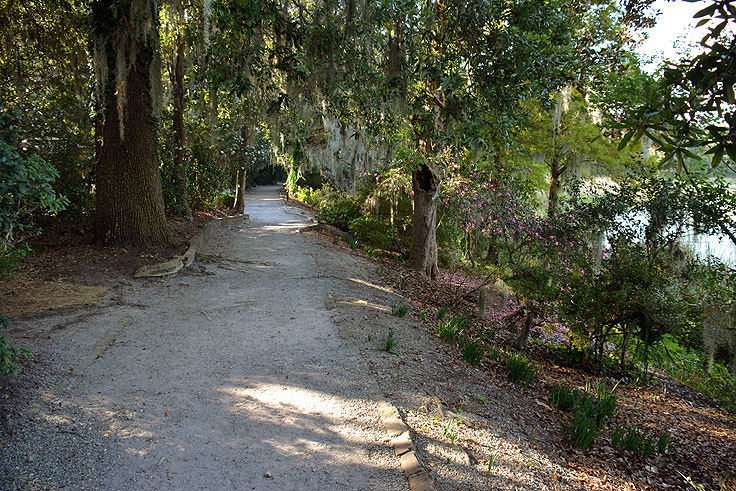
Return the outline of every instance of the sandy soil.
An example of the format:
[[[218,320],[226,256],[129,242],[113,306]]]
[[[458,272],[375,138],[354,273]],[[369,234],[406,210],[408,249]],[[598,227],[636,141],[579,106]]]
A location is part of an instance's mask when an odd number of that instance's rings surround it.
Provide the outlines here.
[[[324,304],[329,281],[317,273],[314,259],[320,249],[313,239],[297,231],[309,221],[298,213],[286,213],[275,187],[261,188],[247,198],[251,224],[221,229],[203,251],[206,260],[171,278],[117,283],[101,305],[17,321],[8,334],[12,341],[28,345],[36,354],[37,363],[26,363],[21,377],[5,383],[0,395],[0,411],[2,415],[0,477],[3,489],[363,489],[390,490],[408,487],[379,418],[378,407],[367,390],[372,376],[363,369],[358,351],[343,341]]]
[[[195,265],[165,280],[116,280],[101,304],[19,320],[10,332],[11,339],[29,346],[37,356],[24,364],[22,375],[0,389],[0,480],[11,489],[407,489],[368,389],[376,381],[409,427],[420,459],[438,490],[528,489],[689,489],[678,470],[698,481],[714,470],[695,461],[706,454],[718,473],[728,477],[736,445],[736,423],[695,398],[662,388],[621,387],[621,420],[637,422],[658,408],[668,418],[685,417],[695,436],[681,437],[676,458],[637,459],[609,447],[606,436],[589,452],[575,451],[561,441],[562,415],[547,406],[548,386],[562,379],[577,386],[584,384],[586,375],[546,363],[541,378],[529,389],[508,381],[503,365],[486,357],[477,369],[462,361],[455,347],[445,344],[434,334],[436,298],[458,293],[422,281],[401,267],[361,257],[344,244],[314,232],[298,232],[308,221],[305,211],[282,205],[275,188],[259,188],[246,202],[251,224],[219,230]],[[408,306],[407,317],[392,316],[392,305]],[[384,350],[390,331],[399,342],[391,353]],[[678,419],[672,432],[686,428]]]

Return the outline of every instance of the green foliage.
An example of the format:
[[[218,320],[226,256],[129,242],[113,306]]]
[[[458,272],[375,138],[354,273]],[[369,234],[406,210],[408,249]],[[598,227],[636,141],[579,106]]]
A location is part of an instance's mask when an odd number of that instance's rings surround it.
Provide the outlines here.
[[[571,340],[575,348],[584,351],[589,359],[600,366],[605,355],[607,343],[616,342],[619,359],[623,359],[632,345],[637,348],[635,354],[647,367],[657,346],[667,335],[686,345],[693,345],[693,328],[702,322],[700,310],[693,298],[701,298],[700,303],[704,302],[708,289],[694,286],[691,264],[679,243],[691,223],[697,223],[704,233],[719,233],[730,199],[724,187],[713,192],[703,193],[703,189],[712,187],[699,178],[685,179],[667,177],[644,169],[627,174],[616,189],[606,189],[575,203],[578,226],[593,242],[604,236],[610,245],[608,250],[590,251],[565,282],[559,304],[564,323],[572,330]]]
[[[457,437],[456,429],[454,425],[454,421],[450,419],[443,428],[443,435],[450,440],[453,445]]]
[[[666,431],[662,431],[659,436],[657,440],[657,449],[659,453],[663,455],[667,452],[671,445],[671,441],[669,435]]]
[[[566,385],[562,384],[554,384],[551,390],[550,397],[550,406],[558,410],[565,411],[573,408],[577,399],[577,391]]]
[[[437,311],[437,319],[441,321],[444,319],[448,311],[449,310],[445,307],[440,307]]]
[[[492,468],[494,465],[498,457],[498,453],[493,453],[495,454],[490,455],[489,460],[487,467],[487,471],[490,473]]]
[[[398,343],[398,340],[393,330],[389,330],[383,346],[384,350],[391,353]]]
[[[723,402],[729,408],[736,409],[736,379],[725,366],[719,363],[714,364],[709,371],[707,367],[707,355],[698,350],[686,349],[667,337],[663,341],[663,356],[658,357],[657,365],[671,377],[707,396]]]
[[[31,353],[28,349],[23,347],[19,348],[11,345],[5,336],[0,333],[0,377],[7,378],[17,375],[20,368],[17,362],[21,359],[32,357]],[[0,314],[0,329],[12,326],[9,318],[3,314]]]
[[[730,0],[712,0],[694,16],[699,19],[698,26],[711,22],[700,44],[702,48],[697,56],[666,67],[658,85],[650,88],[645,101],[633,109],[629,109],[629,113],[623,126],[629,129],[622,141],[622,146],[631,140],[638,140],[645,135],[657,143],[666,154],[665,161],[674,158],[681,167],[689,159],[700,160],[696,152],[700,148],[707,148],[706,154],[711,156],[711,167],[719,166],[725,154],[736,162],[736,143],[734,136],[736,129],[736,120],[734,86],[736,82],[733,28],[736,24],[736,4]]]
[[[463,344],[462,353],[463,359],[473,366],[478,366],[482,359],[485,354],[486,349],[482,341],[475,340],[475,341],[468,340]]]
[[[220,202],[222,196],[230,193],[225,187],[227,180],[228,170],[218,165],[211,150],[203,144],[195,143],[190,146],[190,155],[188,169],[188,198],[190,206],[193,210],[209,209],[215,207]],[[174,200],[168,200],[169,204]]]
[[[350,229],[351,222],[361,216],[360,204],[356,198],[349,195],[350,194],[335,191],[328,193],[326,198],[322,201],[317,214],[317,219],[346,231]]]
[[[467,331],[471,324],[471,320],[462,314],[445,321],[441,321],[438,326],[436,331],[440,338],[449,343],[456,343],[459,341],[462,334]]]
[[[552,391],[551,404],[561,410],[572,409],[573,416],[563,425],[563,439],[569,443],[585,450],[595,441],[605,424],[615,413],[617,402],[617,398],[607,386],[604,381],[600,381],[597,385],[593,394],[589,384],[586,384],[586,391],[573,390],[566,386],[555,386]]]
[[[587,450],[600,433],[600,428],[596,423],[594,419],[590,417],[584,409],[580,410],[575,409],[573,416],[563,428],[563,439],[567,442],[574,445],[583,450]]]
[[[397,316],[401,318],[405,317],[409,310],[409,309],[406,305],[400,304],[396,304],[391,306],[391,311],[392,315]]]
[[[28,153],[22,149],[16,123],[19,116],[7,108],[0,106],[0,171],[0,267],[6,268],[11,267],[14,261],[23,250],[17,250],[17,245],[22,239],[22,234],[33,232],[33,217],[38,212],[54,214],[62,210],[68,203],[68,199],[56,193],[52,187],[58,175],[57,170],[48,162],[36,155]]]
[[[394,249],[394,239],[391,232],[391,227],[382,220],[372,215],[365,215],[357,218],[351,221],[349,229],[355,236],[359,240],[364,243],[386,250],[390,250]]]
[[[491,344],[488,350],[489,358],[497,362],[501,362],[503,360],[504,354],[502,350],[495,344]]]
[[[612,435],[612,445],[640,456],[647,457],[651,456],[656,448],[661,454],[665,454],[669,445],[669,438],[666,432],[662,432],[655,442],[655,440],[648,430],[643,430],[637,427],[627,428],[623,426],[617,426]]]
[[[523,353],[512,353],[508,358],[506,366],[509,372],[509,378],[513,381],[522,382],[527,387],[531,385],[539,376],[539,370]]]

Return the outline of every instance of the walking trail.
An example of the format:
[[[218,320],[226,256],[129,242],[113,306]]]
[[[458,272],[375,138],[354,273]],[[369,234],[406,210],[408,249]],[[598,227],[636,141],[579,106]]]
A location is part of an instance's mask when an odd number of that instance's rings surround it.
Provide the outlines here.
[[[373,383],[356,347],[342,340],[326,306],[331,278],[318,272],[315,260],[325,249],[298,230],[309,222],[297,211],[284,207],[275,186],[259,188],[247,198],[250,223],[223,227],[204,245],[202,260],[179,274],[163,279],[141,280],[119,286],[103,305],[17,322],[11,334],[24,332],[36,354],[39,385],[28,402],[33,425],[24,424],[28,414],[6,413],[6,433],[0,432],[0,478],[12,489],[320,489],[408,489],[369,389]]]

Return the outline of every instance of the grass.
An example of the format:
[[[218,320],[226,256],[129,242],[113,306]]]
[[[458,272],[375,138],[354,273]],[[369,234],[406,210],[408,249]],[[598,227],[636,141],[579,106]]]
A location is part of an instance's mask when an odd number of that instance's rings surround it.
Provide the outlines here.
[[[615,414],[618,399],[614,392],[616,387],[610,390],[604,381],[599,381],[594,389],[588,382],[584,391],[580,391],[569,386],[560,384],[553,385],[550,394],[550,405],[561,411],[571,410],[573,414],[563,426],[563,440],[583,450],[587,450],[597,438],[607,421]],[[613,434],[614,447],[622,438],[622,432],[617,429]]]
[[[490,455],[487,469],[488,469],[488,472],[491,472],[491,470],[495,463],[498,457],[498,453],[493,453],[495,454]]]
[[[503,360],[504,354],[502,350],[495,344],[491,344],[488,350],[489,358],[497,362],[501,362]]]
[[[457,437],[454,426],[454,422],[453,421],[449,421],[443,428],[443,432],[444,436],[448,438],[453,445]]]
[[[409,310],[409,309],[406,305],[400,304],[396,304],[391,306],[391,311],[392,315],[397,316],[401,318],[405,317]]]
[[[597,437],[600,431],[600,427],[596,424],[594,419],[589,417],[584,411],[576,411],[573,416],[563,429],[563,439],[569,443],[573,444],[583,450],[587,450]]]
[[[449,310],[445,307],[440,307],[437,311],[437,319],[441,321],[444,319],[448,311]]]
[[[655,448],[660,455],[666,454],[670,449],[671,443],[668,435],[666,431],[661,432],[659,436],[656,440],[649,430],[644,430],[638,427],[634,427],[628,428],[619,424],[614,430],[611,437],[612,446],[632,453],[639,456],[648,457],[654,454]]]
[[[556,384],[552,386],[550,397],[550,406],[558,410],[563,411],[571,410],[574,407],[577,396],[577,392],[569,386],[562,384]]]
[[[478,341],[467,341],[464,346],[462,355],[464,360],[473,366],[478,366],[480,362],[485,354],[486,349],[482,342]]]
[[[470,319],[463,315],[459,315],[448,320],[440,322],[437,328],[437,333],[446,343],[457,343],[460,339],[462,334],[470,327],[471,323]]]
[[[398,345],[398,340],[394,331],[390,329],[384,343],[384,351],[391,352]]]
[[[526,387],[532,384],[538,376],[538,369],[524,354],[514,353],[509,356],[507,363],[507,368],[509,372],[509,378],[513,381],[523,382]]]

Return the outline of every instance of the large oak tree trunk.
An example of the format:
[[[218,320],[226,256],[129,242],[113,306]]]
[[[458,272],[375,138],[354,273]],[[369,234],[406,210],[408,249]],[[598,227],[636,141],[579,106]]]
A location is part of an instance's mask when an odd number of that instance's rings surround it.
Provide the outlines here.
[[[153,112],[152,85],[152,64],[156,59],[158,47],[158,5],[151,0],[142,3],[128,0],[97,0],[93,6],[96,50],[106,57],[105,70],[98,70],[98,89],[103,119],[101,126],[102,137],[96,164],[96,195],[95,234],[98,241],[114,246],[137,246],[170,245],[172,240],[165,216],[161,188],[161,181],[158,166],[156,124]],[[116,77],[123,80],[116,84]]]
[[[173,121],[175,152],[174,157],[175,194],[174,198],[177,204],[178,212],[183,216],[191,219],[191,209],[188,201],[187,192],[188,182],[185,164],[185,150],[184,109],[184,50],[185,46],[183,34],[179,32],[177,39],[177,46],[173,74]]]
[[[438,255],[436,236],[437,214],[437,202],[433,199],[436,188],[436,179],[432,172],[425,164],[420,169],[413,172],[412,177],[412,186],[414,194],[414,208],[412,244],[410,254],[410,261],[413,267],[432,279],[436,278],[438,271],[437,259]]]

